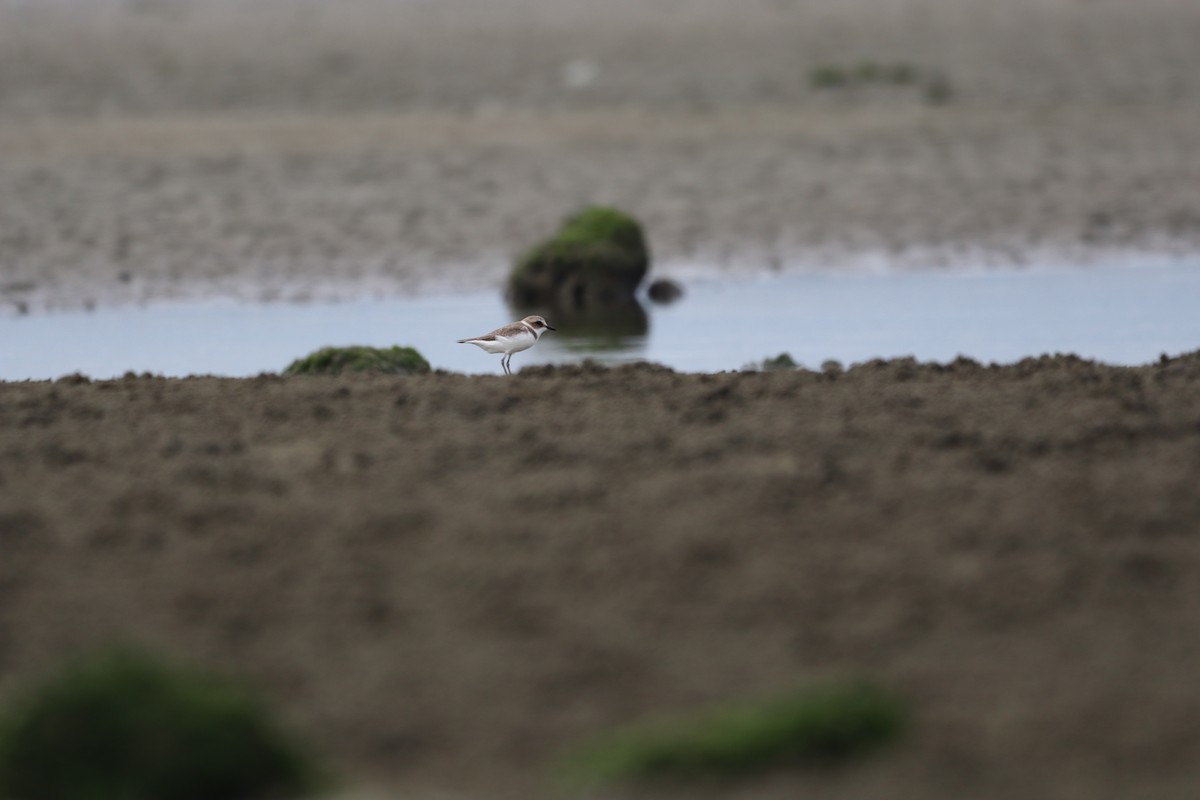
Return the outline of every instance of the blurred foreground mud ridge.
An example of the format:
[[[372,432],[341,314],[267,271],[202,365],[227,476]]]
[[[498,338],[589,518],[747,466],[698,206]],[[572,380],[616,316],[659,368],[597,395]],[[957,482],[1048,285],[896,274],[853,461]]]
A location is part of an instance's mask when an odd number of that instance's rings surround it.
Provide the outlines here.
[[[0,704],[22,683],[81,649],[120,638],[223,669],[262,689],[287,722],[348,776],[397,796],[544,797],[546,767],[569,745],[657,714],[671,715],[833,672],[859,671],[896,688],[912,708],[911,734],[868,762],[838,770],[784,769],[686,788],[680,796],[777,798],[1102,796],[1115,784],[1138,796],[1183,797],[1200,781],[1199,641],[1189,634],[1200,611],[1200,354],[1136,368],[1114,368],[1062,355],[991,368],[964,359],[939,366],[898,359],[827,370],[685,375],[654,366],[528,368],[510,380],[441,374],[86,380],[0,385]]]

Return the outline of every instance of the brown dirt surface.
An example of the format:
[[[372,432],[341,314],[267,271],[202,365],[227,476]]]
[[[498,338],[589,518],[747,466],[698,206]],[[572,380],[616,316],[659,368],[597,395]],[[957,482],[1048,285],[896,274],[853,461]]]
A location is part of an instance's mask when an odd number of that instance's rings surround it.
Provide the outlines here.
[[[912,699],[912,731],[896,748],[860,766],[831,772],[787,769],[745,782],[662,789],[655,797],[1191,798],[1200,780],[1200,635],[1200,356],[1194,354],[1139,368],[1113,368],[1060,355],[989,368],[963,359],[940,367],[905,360],[862,364],[840,374],[793,372],[686,375],[651,366],[530,368],[510,379],[449,375],[158,379],[0,384],[0,697],[88,644],[127,638],[233,671],[254,681],[360,786],[376,786],[380,797],[541,797],[546,762],[573,740],[634,719],[844,672],[872,674]]]
[[[546,798],[545,765],[570,742],[628,721],[849,671],[875,676],[913,701],[913,730],[893,751],[843,771],[786,769],[739,783],[656,788],[645,796],[692,798],[1194,798],[1200,781],[1200,355],[1128,370],[1052,356],[1011,365],[868,363],[841,374],[796,372],[684,375],[649,366],[530,368],[511,379],[449,375],[155,379],[0,384],[0,701],[80,648],[127,638],[239,674],[258,685],[348,778],[354,798]],[[899,267],[1197,252],[1200,234],[1200,19],[1195,0],[610,0],[0,0],[0,313],[193,297],[310,298],[499,285],[513,255],[584,203],[619,204],[645,221],[657,263],[673,273],[852,266],[865,256]],[[911,82],[821,89],[812,78],[823,69],[870,70],[867,62],[912,70]]]

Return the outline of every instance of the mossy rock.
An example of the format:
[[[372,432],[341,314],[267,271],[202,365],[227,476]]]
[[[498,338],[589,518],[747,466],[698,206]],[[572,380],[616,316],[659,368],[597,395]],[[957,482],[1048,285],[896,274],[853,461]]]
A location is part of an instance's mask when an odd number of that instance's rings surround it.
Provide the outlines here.
[[[320,349],[305,357],[294,361],[284,370],[285,374],[293,375],[306,374],[320,374],[337,375],[343,372],[362,372],[367,371],[391,374],[407,375],[430,372],[430,365],[415,348],[395,346],[386,349],[363,346],[344,347],[328,347]]]
[[[509,299],[519,307],[546,306],[558,308],[595,309],[627,303],[648,271],[650,256],[641,225],[627,213],[608,207],[590,207],[568,218],[554,236],[532,247],[519,258],[510,276],[508,287]]]
[[[138,650],[114,649],[74,661],[14,701],[0,717],[0,796],[25,800],[197,800],[310,796],[323,788],[325,781],[308,756],[275,725],[258,698],[224,678],[167,663]]]

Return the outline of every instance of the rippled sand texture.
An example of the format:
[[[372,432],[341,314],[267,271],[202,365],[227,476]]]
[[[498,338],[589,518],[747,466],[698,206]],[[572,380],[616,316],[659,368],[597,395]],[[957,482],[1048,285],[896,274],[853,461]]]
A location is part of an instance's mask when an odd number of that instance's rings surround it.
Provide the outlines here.
[[[645,218],[659,260],[699,262],[707,269],[760,270],[783,264],[844,266],[869,253],[899,264],[1022,261],[1125,250],[1190,251],[1200,243],[1200,58],[1200,14],[1192,0],[1017,0],[1003,4],[966,0],[819,3],[716,0],[653,3],[517,2],[191,2],[162,0],[29,3],[1,0],[0,48],[0,300],[33,308],[196,294],[352,293],[365,285],[386,291],[496,283],[513,253],[551,228],[564,213],[586,202],[616,202]],[[913,83],[817,88],[811,75],[829,66],[854,72],[867,62],[911,67]]]

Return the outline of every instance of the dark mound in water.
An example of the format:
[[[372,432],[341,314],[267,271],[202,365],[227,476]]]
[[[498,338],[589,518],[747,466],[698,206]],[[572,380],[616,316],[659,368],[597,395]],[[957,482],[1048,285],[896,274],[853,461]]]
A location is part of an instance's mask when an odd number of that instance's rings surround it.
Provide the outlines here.
[[[677,301],[683,296],[683,288],[677,281],[667,278],[661,278],[652,282],[649,286],[647,292],[649,299],[653,302],[662,305],[668,305]]]
[[[519,258],[509,278],[508,297],[518,307],[547,307],[560,309],[589,310],[617,307],[634,302],[634,293],[647,272],[650,256],[641,225],[631,216],[616,209],[605,207],[590,207],[568,218],[554,236],[534,246]]]

